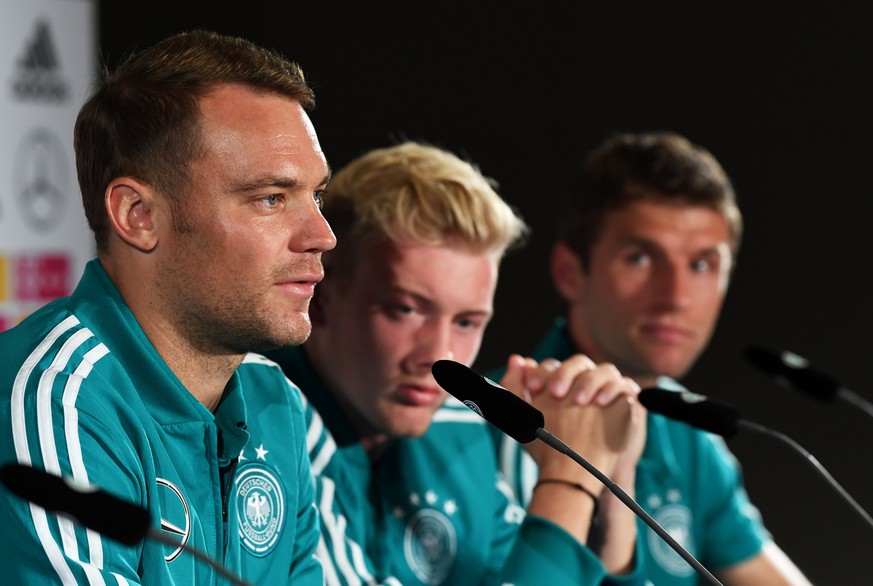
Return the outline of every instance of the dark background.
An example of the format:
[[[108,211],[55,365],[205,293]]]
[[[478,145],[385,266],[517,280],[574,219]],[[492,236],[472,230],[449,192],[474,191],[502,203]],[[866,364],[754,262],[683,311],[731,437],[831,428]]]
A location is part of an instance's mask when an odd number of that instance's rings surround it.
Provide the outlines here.
[[[873,7],[811,4],[806,9],[790,4],[737,6],[733,3],[618,3],[610,6],[544,1],[529,3],[341,2],[304,3],[252,0],[245,2],[101,2],[100,18],[102,62],[113,66],[129,48],[143,47],[171,33],[197,27],[246,36],[300,62],[317,91],[318,105],[312,116],[332,167],[338,168],[366,150],[405,138],[426,140],[469,157],[500,183],[503,196],[518,208],[534,229],[529,245],[505,260],[496,302],[497,312],[476,366],[483,370],[501,363],[511,351],[530,351],[560,308],[545,265],[552,238],[556,199],[572,166],[611,131],[672,129],[712,150],[732,177],[745,218],[746,232],[735,275],[713,343],[684,382],[692,389],[737,406],[745,417],[787,434],[808,450],[866,510],[873,510],[873,419],[842,403],[826,405],[770,381],[746,363],[742,352],[751,342],[792,350],[832,373],[857,394],[873,399],[867,372],[873,286],[868,264],[873,188],[873,81]],[[728,442],[744,468],[748,489],[779,543],[816,584],[866,584],[873,531],[793,450],[767,437],[742,433]]]

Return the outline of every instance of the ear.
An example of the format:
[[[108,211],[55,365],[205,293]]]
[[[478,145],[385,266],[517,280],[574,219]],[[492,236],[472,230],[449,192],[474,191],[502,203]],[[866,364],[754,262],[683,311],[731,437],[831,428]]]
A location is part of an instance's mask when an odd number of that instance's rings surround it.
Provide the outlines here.
[[[116,234],[124,241],[138,249],[147,252],[153,250],[158,242],[158,237],[154,222],[155,208],[154,190],[141,182],[127,177],[114,178],[105,191],[105,204],[111,224]]]
[[[584,286],[584,273],[579,255],[563,242],[557,242],[552,249],[550,260],[550,269],[553,282],[560,295],[568,302],[572,302],[579,297]]]

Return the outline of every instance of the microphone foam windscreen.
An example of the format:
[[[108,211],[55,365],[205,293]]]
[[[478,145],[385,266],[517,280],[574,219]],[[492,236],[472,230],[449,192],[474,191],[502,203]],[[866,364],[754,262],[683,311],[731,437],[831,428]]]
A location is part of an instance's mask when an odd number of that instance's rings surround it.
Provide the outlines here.
[[[527,443],[534,440],[538,431],[544,427],[544,416],[541,412],[511,392],[464,365],[450,360],[437,360],[432,367],[432,372],[438,384],[448,392],[502,431],[520,443]]]
[[[652,412],[660,414],[672,419],[683,422],[700,429],[712,432],[727,438],[736,434],[739,428],[738,424],[740,417],[738,409],[693,393],[668,390],[657,388],[648,388],[640,391],[638,399],[642,405]]]
[[[0,468],[0,481],[14,494],[43,508],[72,518],[87,527],[101,534],[127,545],[134,545],[146,537],[150,524],[150,516],[146,509],[117,497],[95,487],[77,487],[60,477],[32,467],[16,463],[9,463]]]
[[[788,351],[777,351],[760,346],[754,345],[746,348],[746,356],[749,362],[764,372],[786,382],[795,389],[805,392],[821,401],[827,402],[835,400],[841,386],[833,377],[811,366],[806,359]]]

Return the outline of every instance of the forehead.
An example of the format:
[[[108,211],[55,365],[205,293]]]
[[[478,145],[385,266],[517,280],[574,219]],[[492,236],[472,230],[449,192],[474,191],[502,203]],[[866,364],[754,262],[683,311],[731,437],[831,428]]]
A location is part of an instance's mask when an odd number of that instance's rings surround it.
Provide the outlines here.
[[[200,101],[201,125],[207,157],[216,157],[241,170],[259,159],[271,158],[275,161],[297,162],[305,168],[318,168],[316,172],[325,173],[326,162],[314,128],[307,114],[299,102],[279,94],[260,92],[239,84],[225,84],[218,86]]]
[[[389,241],[374,246],[372,250],[361,256],[353,281],[365,281],[370,287],[389,288],[412,293],[437,303],[490,311],[497,282],[499,257],[495,252],[474,251],[464,246],[448,245],[405,244]]]
[[[714,248],[729,244],[731,236],[728,222],[724,215],[714,209],[703,206],[672,205],[645,201],[638,201],[607,213],[604,218],[600,240],[602,244],[620,245],[635,242],[647,242],[666,248],[682,246],[696,248]]]

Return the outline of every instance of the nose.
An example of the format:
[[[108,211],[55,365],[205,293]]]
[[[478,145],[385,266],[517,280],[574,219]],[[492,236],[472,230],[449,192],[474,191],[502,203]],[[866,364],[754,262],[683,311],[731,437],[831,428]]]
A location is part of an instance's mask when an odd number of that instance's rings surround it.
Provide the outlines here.
[[[454,360],[454,354],[451,348],[451,324],[440,321],[433,323],[429,323],[420,328],[415,341],[415,347],[409,358],[409,366],[417,372],[424,371],[429,372],[434,362],[441,359]]]
[[[307,209],[305,218],[297,218],[296,227],[291,229],[297,232],[298,238],[293,239],[292,247],[300,251],[315,252],[324,252],[333,249],[336,245],[336,238],[329,224],[316,204]]]
[[[671,310],[678,310],[688,307],[692,302],[691,287],[692,287],[690,269],[677,263],[667,262],[655,273],[655,298],[661,307]]]

